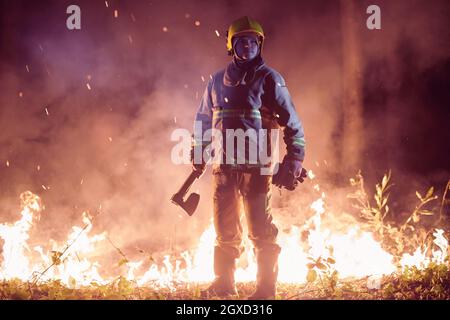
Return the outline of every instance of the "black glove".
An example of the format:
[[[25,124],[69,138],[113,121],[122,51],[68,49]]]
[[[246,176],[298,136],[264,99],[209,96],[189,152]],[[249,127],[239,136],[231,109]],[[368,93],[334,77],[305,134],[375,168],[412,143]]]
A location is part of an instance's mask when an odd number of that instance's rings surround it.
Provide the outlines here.
[[[299,160],[289,158],[285,156],[282,163],[280,164],[277,172],[272,178],[272,183],[278,187],[282,188],[283,187],[291,191],[295,190],[299,182],[303,182],[305,177],[307,176],[306,171],[302,166],[302,162]]]
[[[193,146],[191,147],[190,158],[190,162],[191,160],[193,170],[196,171],[202,172],[205,170],[206,164],[206,163],[203,158],[203,149],[201,146],[196,146],[198,147]],[[195,160],[194,157],[195,148],[200,148],[202,149],[201,152],[202,156],[201,158],[201,162],[197,163],[193,160]]]

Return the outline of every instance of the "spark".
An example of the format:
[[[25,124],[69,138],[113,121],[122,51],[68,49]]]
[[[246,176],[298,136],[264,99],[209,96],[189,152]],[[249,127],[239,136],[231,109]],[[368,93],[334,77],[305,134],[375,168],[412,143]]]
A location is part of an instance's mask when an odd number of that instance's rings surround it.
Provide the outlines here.
[[[80,185],[82,185],[84,180],[83,181],[83,177],[80,182]]]
[[[47,190],[47,187],[45,185],[41,185],[44,190]]]
[[[205,80],[204,76],[201,76],[202,83],[203,82],[205,82]]]
[[[86,85],[89,91],[90,89],[91,91],[91,87],[89,83],[86,83]]]
[[[315,177],[315,176],[312,170],[308,170],[308,176],[310,179],[314,179]]]
[[[165,25],[162,29],[163,32],[168,32],[168,29]]]
[[[108,8],[109,7],[108,2],[109,1],[105,1],[105,6]]]
[[[28,73],[30,72],[29,67],[30,66],[26,65],[26,69]]]
[[[47,116],[49,116],[49,112],[47,108],[48,107],[45,107],[45,111]]]
[[[198,21],[195,21],[195,26],[198,26],[196,27],[200,26],[200,21],[196,20]]]
[[[218,38],[219,37],[220,37],[219,31],[217,30],[215,30],[215,32]]]
[[[37,165],[36,169],[38,170],[36,171],[40,171],[40,165]]]
[[[128,35],[128,39],[131,45],[133,42],[133,40],[131,35]]]
[[[114,11],[114,17],[117,18],[118,18],[118,11],[116,8]]]
[[[212,80],[212,76],[213,75],[209,74],[210,79]]]
[[[175,115],[174,119],[174,123],[177,123],[177,119]]]
[[[224,99],[227,104],[228,102],[228,98],[226,96]]]
[[[18,94],[21,99],[23,97],[23,93],[22,92],[18,92],[20,93]]]
[[[315,160],[315,165],[318,167],[321,165],[316,161]]]
[[[6,164],[6,166],[9,167],[10,165],[9,161],[7,159]]]
[[[91,80],[92,77],[89,73],[87,76],[87,80]]]
[[[319,184],[317,184],[313,186],[313,189],[317,191],[320,191],[320,187]]]
[[[112,137],[108,137],[108,139],[111,143],[112,141]]]

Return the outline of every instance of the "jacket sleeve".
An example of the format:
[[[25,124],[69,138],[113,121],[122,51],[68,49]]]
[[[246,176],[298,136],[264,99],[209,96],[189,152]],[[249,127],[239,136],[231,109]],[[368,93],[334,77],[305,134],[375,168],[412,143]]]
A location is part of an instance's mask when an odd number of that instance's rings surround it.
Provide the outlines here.
[[[272,71],[266,75],[264,85],[264,96],[263,103],[269,107],[275,114],[278,123],[283,129],[283,137],[287,150],[287,155],[289,158],[299,160],[303,162],[305,155],[305,141],[304,132],[301,120],[299,118],[283,77],[277,71]]]
[[[198,146],[206,147],[211,141],[211,136],[205,137],[205,133],[207,130],[212,128],[212,100],[211,96],[212,84],[212,78],[208,83],[203,95],[197,112],[195,117],[193,139],[193,147]]]

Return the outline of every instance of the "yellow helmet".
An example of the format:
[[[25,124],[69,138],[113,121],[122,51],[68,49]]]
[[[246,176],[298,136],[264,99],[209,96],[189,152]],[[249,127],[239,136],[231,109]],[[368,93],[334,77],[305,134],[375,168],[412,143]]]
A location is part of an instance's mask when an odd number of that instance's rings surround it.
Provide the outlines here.
[[[247,32],[251,32],[257,34],[261,39],[261,50],[265,35],[262,26],[256,21],[245,16],[234,21],[229,27],[227,33],[227,46],[228,54],[231,55],[233,54],[233,45],[232,41],[235,36],[241,33]]]

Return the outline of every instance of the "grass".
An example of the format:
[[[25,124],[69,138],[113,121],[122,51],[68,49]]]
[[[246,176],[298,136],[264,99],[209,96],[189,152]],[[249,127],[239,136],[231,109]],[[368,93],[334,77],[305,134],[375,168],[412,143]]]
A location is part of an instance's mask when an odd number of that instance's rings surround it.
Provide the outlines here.
[[[372,289],[368,287],[369,277],[358,279],[349,279],[337,280],[333,287],[319,282],[311,282],[304,284],[291,284],[279,283],[278,286],[276,299],[282,300],[329,299],[345,300],[384,299],[397,299],[401,300],[408,299],[433,299],[446,300],[450,299],[450,271],[447,264],[430,264],[427,268],[420,270],[414,267],[406,269],[402,272],[383,277],[378,288]],[[155,289],[148,287],[138,287],[134,283],[120,277],[108,285],[91,284],[91,286],[74,289],[68,288],[59,281],[45,282],[37,285],[30,282],[23,282],[17,279],[0,282],[0,299],[24,300],[28,299],[43,300],[173,300],[193,300],[200,299],[200,285],[180,283],[172,289]],[[234,298],[238,300],[244,299],[252,293],[255,287],[254,283],[238,283],[237,288],[240,296]]]

